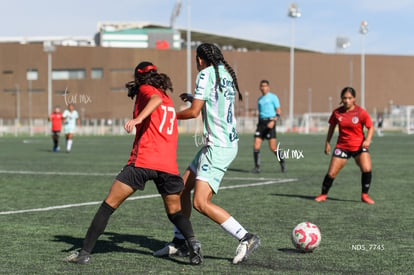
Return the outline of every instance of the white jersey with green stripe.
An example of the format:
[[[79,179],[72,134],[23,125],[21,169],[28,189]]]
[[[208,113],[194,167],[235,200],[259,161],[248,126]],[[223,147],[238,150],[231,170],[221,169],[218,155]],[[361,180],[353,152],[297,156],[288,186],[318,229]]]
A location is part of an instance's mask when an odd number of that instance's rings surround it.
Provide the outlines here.
[[[202,111],[204,140],[205,145],[210,145],[222,147],[237,147],[238,135],[236,128],[236,120],[234,112],[234,104],[237,91],[236,90],[232,78],[223,65],[219,65],[218,67],[220,78],[220,83],[216,83],[216,74],[213,66],[210,66],[200,71],[197,76],[195,93],[194,98],[205,101]],[[220,91],[219,84],[222,90]]]

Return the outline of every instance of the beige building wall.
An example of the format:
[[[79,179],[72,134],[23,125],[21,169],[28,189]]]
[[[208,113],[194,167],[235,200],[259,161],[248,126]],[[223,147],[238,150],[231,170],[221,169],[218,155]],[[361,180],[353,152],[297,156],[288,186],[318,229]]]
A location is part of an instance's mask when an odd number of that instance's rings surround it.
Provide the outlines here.
[[[187,85],[186,74],[186,50],[127,49],[118,48],[57,46],[52,55],[52,69],[86,69],[86,79],[52,80],[53,106],[59,105],[63,110],[68,102],[73,102],[83,118],[128,118],[132,113],[132,102],[124,86],[125,82],[132,80],[134,67],[141,61],[148,60],[157,65],[160,71],[169,75],[173,81],[174,89],[173,97],[177,109],[184,105],[179,99],[178,95],[186,90]],[[46,118],[48,109],[47,103],[48,79],[47,71],[48,59],[42,44],[0,44],[0,118],[15,118],[17,113],[18,99],[16,95],[16,86],[20,91],[20,118]],[[338,106],[340,90],[344,87],[350,85],[356,89],[360,103],[361,56],[356,55],[310,53],[298,52],[295,56],[294,115],[301,115],[306,112],[327,112]],[[245,52],[223,51],[225,58],[234,68],[238,76],[241,91],[245,100],[237,105],[238,115],[255,115],[257,98],[261,95],[258,89],[259,80],[266,79],[270,80],[272,91],[279,96],[284,117],[289,115],[289,72],[290,56],[288,52]],[[370,113],[388,111],[391,105],[414,105],[414,56],[365,55],[366,108]],[[29,69],[37,69],[39,79],[29,82],[25,76]],[[191,83],[193,88],[197,72],[193,50],[191,63],[192,67]],[[103,69],[103,79],[91,79],[91,69]],[[29,85],[32,91],[29,97]]]

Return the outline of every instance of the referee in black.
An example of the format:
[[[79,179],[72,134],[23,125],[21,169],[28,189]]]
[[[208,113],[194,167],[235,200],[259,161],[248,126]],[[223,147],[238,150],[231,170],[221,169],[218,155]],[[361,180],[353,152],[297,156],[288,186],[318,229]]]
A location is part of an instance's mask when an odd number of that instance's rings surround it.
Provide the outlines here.
[[[274,153],[281,167],[281,171],[285,173],[286,169],[285,160],[281,157],[277,149],[276,134],[276,122],[281,114],[280,103],[278,98],[276,94],[270,92],[269,81],[267,80],[262,80],[260,83],[260,90],[262,94],[258,99],[258,103],[259,119],[255,133],[254,138],[254,162],[255,166],[252,173],[260,173],[260,148],[263,140],[266,139],[269,141],[269,146],[270,150]]]

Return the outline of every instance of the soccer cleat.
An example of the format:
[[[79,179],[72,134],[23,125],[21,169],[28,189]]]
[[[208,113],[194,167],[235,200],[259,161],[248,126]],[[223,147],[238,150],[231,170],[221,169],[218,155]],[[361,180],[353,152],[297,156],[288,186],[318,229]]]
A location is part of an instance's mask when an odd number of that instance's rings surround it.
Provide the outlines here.
[[[366,203],[369,204],[374,204],[375,202],[371,199],[367,193],[362,193],[361,197],[361,201]]]
[[[190,263],[194,265],[199,265],[202,263],[203,259],[203,257],[201,251],[201,244],[199,241],[195,240],[188,242]]]
[[[256,166],[258,167],[255,167],[254,170],[253,168],[251,172],[254,173],[260,173],[260,167]]]
[[[260,239],[258,236],[248,233],[247,233],[240,242],[236,250],[236,255],[233,260],[233,264],[237,264],[245,260],[250,253],[257,249],[260,245]]]
[[[153,255],[157,257],[160,257],[172,255],[183,257],[185,257],[189,255],[189,250],[187,245],[184,239],[181,239],[174,237],[173,241],[168,243],[162,248],[154,252]]]
[[[317,202],[321,202],[326,201],[327,197],[327,195],[325,194],[321,194],[319,195],[315,198],[316,203]]]
[[[70,255],[64,259],[65,262],[77,264],[89,264],[91,258],[89,253],[80,251],[82,252],[75,251]]]

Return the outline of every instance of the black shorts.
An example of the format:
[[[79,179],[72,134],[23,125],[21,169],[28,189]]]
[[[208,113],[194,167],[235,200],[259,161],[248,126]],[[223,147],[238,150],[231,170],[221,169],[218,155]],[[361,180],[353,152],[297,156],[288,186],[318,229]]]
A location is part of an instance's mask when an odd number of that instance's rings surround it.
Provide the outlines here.
[[[184,183],[182,177],[179,175],[175,175],[164,172],[154,170],[145,168],[135,167],[130,165],[126,165],[116,177],[116,180],[128,185],[135,190],[144,190],[146,182],[153,179],[158,191],[160,195],[169,194],[173,194],[180,193],[184,188]]]
[[[357,151],[351,151],[343,150],[339,148],[335,148],[335,149],[333,152],[333,156],[336,157],[346,159],[348,159],[352,157],[354,158],[364,152],[365,152],[369,153],[368,148],[362,148]]]
[[[61,131],[52,131],[52,135],[55,136],[59,136]]]
[[[254,136],[255,138],[268,139],[276,138],[276,120],[273,128],[268,128],[267,125],[272,119],[259,119],[256,130]]]

